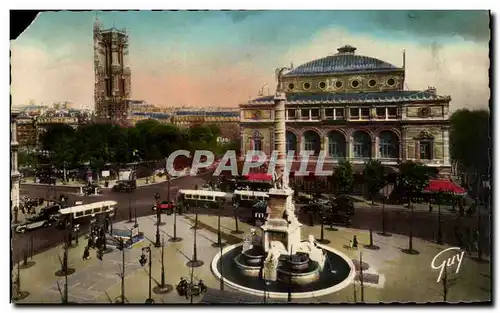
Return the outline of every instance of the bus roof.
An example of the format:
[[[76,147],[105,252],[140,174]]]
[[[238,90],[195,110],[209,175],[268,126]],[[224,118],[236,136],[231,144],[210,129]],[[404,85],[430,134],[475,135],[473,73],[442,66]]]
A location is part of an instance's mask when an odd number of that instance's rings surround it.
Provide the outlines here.
[[[199,195],[207,196],[226,197],[226,193],[224,192],[217,191],[203,190],[187,190],[183,189],[178,192],[182,194],[187,194],[196,195],[201,196]]]
[[[266,192],[261,191],[243,190],[236,190],[235,189],[234,194],[248,196],[255,196],[268,197],[268,193]]]
[[[70,214],[78,212],[83,212],[87,210],[97,208],[101,208],[107,206],[108,206],[112,207],[117,205],[117,201],[99,201],[101,202],[97,202],[81,205],[79,205],[67,208],[62,209],[58,212],[61,214]]]

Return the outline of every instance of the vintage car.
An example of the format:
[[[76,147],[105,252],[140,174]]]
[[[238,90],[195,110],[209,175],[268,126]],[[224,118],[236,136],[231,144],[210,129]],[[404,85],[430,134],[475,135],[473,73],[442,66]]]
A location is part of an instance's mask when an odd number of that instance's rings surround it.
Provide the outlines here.
[[[112,190],[112,191],[117,192],[132,192],[135,188],[136,190],[136,181],[134,180],[120,180],[122,181],[118,181],[113,185]]]
[[[92,194],[101,193],[101,190],[99,186],[95,184],[89,184],[84,187],[83,188],[83,192],[85,196],[92,195]]]
[[[42,208],[39,213],[40,216],[44,216],[46,220],[48,220],[50,222],[54,222],[58,220],[60,215],[59,210],[62,208],[60,204],[55,204],[53,205],[52,205]]]
[[[155,204],[152,208],[152,209],[155,213],[157,209],[160,208],[158,209],[162,212],[165,212],[170,215],[171,213],[172,215],[174,208],[175,210],[175,202],[173,201],[163,201],[157,205],[159,206],[157,207]]]
[[[15,231],[19,233],[26,233],[24,232],[29,231],[42,227],[46,227],[50,226],[50,222],[45,215],[38,215],[33,217],[28,218],[25,222],[17,226],[16,225]]]

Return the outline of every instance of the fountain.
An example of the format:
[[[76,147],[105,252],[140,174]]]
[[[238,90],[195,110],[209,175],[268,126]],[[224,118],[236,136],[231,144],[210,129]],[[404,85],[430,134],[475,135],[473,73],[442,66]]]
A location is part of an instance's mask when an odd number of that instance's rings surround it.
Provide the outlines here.
[[[257,235],[257,230],[252,228],[249,235],[244,239],[243,243],[227,247],[212,260],[212,271],[219,280],[222,276],[226,284],[238,290],[257,295],[264,293],[266,297],[279,298],[291,297],[298,298],[306,298],[327,294],[346,287],[354,278],[355,273],[354,265],[350,259],[338,251],[318,243],[313,235],[309,235],[307,240],[301,241],[301,225],[296,216],[293,198],[294,191],[288,185],[288,170],[286,166],[285,137],[285,94],[281,90],[281,80],[278,76],[278,90],[275,96],[275,138],[274,147],[278,154],[275,170],[273,176],[273,187],[268,194],[267,219],[261,229],[261,235]]]

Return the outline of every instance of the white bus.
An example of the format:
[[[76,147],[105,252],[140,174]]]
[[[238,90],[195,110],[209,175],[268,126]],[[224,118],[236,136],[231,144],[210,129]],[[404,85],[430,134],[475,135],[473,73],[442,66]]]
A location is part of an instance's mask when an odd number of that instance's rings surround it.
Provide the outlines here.
[[[187,204],[191,206],[201,206],[205,204],[212,208],[217,208],[218,203],[224,205],[226,200],[226,193],[218,191],[202,190],[179,190],[178,196],[178,200],[182,201],[183,205]]]
[[[233,194],[233,197],[232,202],[235,203],[239,203],[240,208],[241,207],[252,208],[253,205],[261,201],[266,201],[268,198],[268,193],[266,192],[261,191],[243,190],[235,190]]]
[[[114,211],[117,205],[117,201],[101,201],[87,204],[77,205],[72,207],[66,208],[59,210],[59,213],[62,215],[58,224],[58,227],[65,227],[68,218],[78,219],[87,218],[91,218],[99,214],[103,214],[108,213],[110,217],[114,215]]]

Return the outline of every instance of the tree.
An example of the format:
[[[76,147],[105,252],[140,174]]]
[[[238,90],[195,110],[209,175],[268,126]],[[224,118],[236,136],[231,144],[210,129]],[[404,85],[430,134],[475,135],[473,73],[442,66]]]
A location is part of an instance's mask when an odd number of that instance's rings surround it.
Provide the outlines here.
[[[337,192],[344,195],[348,193],[351,189],[354,181],[354,174],[352,166],[350,162],[346,160],[339,161],[339,163],[334,172],[336,177],[337,187]]]
[[[375,198],[378,194],[380,190],[386,183],[385,172],[384,168],[379,160],[370,159],[365,165],[363,172],[363,176],[366,188],[369,194],[369,196],[373,206]]]
[[[475,110],[471,111],[467,109],[462,109],[453,113],[450,119],[450,152],[452,161],[457,167],[460,173],[476,176],[489,174],[489,167],[491,163],[490,146],[491,148],[490,121],[490,113],[486,110]],[[479,179],[479,177],[473,177]]]
[[[411,254],[417,254],[418,252],[413,249],[412,232],[413,204],[411,204],[413,196],[423,191],[424,188],[428,185],[429,181],[429,169],[424,164],[418,163],[411,161],[406,161],[408,162],[401,163],[399,167],[398,185],[404,190],[406,198],[408,202],[408,206],[411,211],[409,225],[410,229],[409,236],[409,248],[405,251]]]

